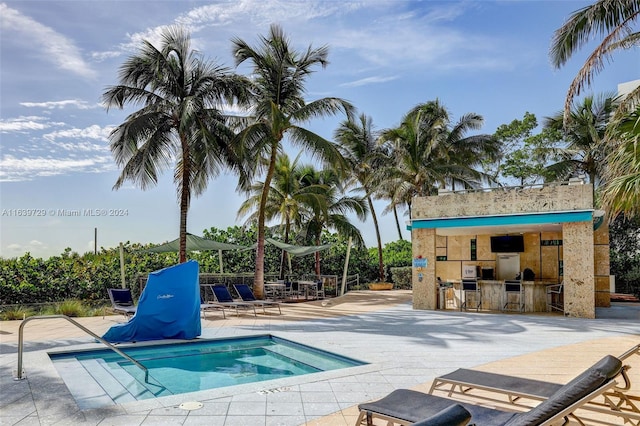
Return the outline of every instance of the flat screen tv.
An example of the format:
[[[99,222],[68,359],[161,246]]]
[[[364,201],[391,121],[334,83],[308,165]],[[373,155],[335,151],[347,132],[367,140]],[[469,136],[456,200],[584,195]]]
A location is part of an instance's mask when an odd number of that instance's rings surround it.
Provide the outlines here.
[[[516,235],[512,236],[495,236],[491,237],[491,252],[497,253],[524,252],[524,239],[522,235]]]

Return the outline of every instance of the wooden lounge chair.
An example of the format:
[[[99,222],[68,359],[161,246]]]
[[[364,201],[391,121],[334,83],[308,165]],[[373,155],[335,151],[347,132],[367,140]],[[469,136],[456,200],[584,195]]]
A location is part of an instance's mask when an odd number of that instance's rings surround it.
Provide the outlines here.
[[[240,310],[253,310],[254,316],[257,316],[256,311],[254,305],[249,303],[237,301],[234,300],[231,294],[225,285],[211,285],[210,288],[216,299],[216,304],[227,307],[235,310],[238,317]]]
[[[589,402],[614,388],[617,384],[614,379],[622,372],[622,363],[618,358],[608,355],[568,383],[562,386],[547,399],[525,412],[515,412],[492,408],[405,389],[396,390],[380,400],[359,405],[360,413],[356,425],[366,424],[369,426],[373,425],[373,417],[402,425],[411,425],[433,416],[457,403],[467,410],[471,415],[471,422],[480,426],[543,426],[552,425],[564,419]]]
[[[246,284],[234,284],[233,286],[243,302],[252,304],[256,307],[261,307],[266,315],[266,307],[277,307],[281,315],[281,310],[280,303],[272,301],[257,300],[254,295],[250,287]]]
[[[501,403],[507,402],[518,407],[529,408],[527,404],[520,404],[520,399],[543,401],[549,398],[563,386],[562,384],[467,369],[458,369],[452,372],[434,379],[429,394],[439,391],[445,392],[449,398],[454,395],[462,395],[484,400]],[[627,373],[628,368],[626,365],[621,371],[620,375],[624,383],[618,385],[599,398],[591,401],[583,409],[621,417],[627,422],[634,425],[640,426],[640,396],[628,395],[626,391],[630,389],[631,383]],[[633,355],[640,355],[640,344],[633,347],[617,358],[623,361]]]
[[[130,289],[109,288],[107,289],[110,300],[112,305],[112,309],[116,312],[122,313],[126,317],[136,314],[136,307],[134,303]]]

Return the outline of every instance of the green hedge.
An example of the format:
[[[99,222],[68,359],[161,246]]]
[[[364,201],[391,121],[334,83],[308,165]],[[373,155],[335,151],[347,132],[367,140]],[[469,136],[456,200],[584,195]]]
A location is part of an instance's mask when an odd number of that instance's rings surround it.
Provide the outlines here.
[[[80,255],[67,248],[60,256],[53,256],[47,259],[35,258],[28,253],[19,258],[5,259],[0,258],[0,305],[31,306],[74,299],[92,304],[108,301],[107,288],[121,287],[120,255],[118,248],[102,249],[97,254],[91,253]],[[179,261],[177,253],[147,253],[142,250],[148,247],[127,242],[124,246],[125,282],[136,298],[139,294],[138,277],[175,264]],[[342,276],[347,244],[346,240],[335,234],[325,233],[321,244],[335,244],[332,248],[320,253],[321,274]],[[360,274],[360,282],[367,282],[375,279],[377,271],[377,254],[372,254],[370,249],[353,246],[350,257],[349,275]],[[249,246],[255,242],[255,230],[236,227],[231,227],[226,230],[211,229],[204,231],[204,236],[220,241]],[[253,272],[255,263],[253,250],[223,252],[223,262],[224,272]],[[189,258],[199,261],[201,273],[219,273],[218,252],[189,253]],[[314,256],[293,257],[291,262],[294,275],[314,274]],[[270,244],[265,246],[265,271],[278,274],[280,267],[280,250]],[[406,252],[406,241],[398,245],[402,250],[394,246],[384,250],[398,262],[398,251]],[[269,234],[276,239],[282,239],[277,235]]]

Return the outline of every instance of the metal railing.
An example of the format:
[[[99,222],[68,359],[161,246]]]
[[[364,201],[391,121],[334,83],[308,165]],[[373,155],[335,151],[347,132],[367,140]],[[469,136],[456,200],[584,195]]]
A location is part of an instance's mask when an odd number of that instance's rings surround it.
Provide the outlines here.
[[[90,330],[69,317],[65,315],[49,315],[45,316],[35,316],[29,317],[23,320],[19,327],[18,354],[17,380],[21,380],[25,378],[23,374],[23,364],[22,360],[23,356],[23,329],[27,322],[38,319],[52,319],[59,318],[67,320],[111,349],[134,364],[145,372],[145,383],[148,383],[148,377],[149,373],[147,368],[133,358],[114,346],[110,343],[94,333]]]

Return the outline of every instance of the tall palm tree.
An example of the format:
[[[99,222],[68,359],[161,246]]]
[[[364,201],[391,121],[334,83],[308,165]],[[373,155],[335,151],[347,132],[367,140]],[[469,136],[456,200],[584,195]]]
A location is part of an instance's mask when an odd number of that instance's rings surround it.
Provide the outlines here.
[[[264,257],[265,211],[278,153],[282,150],[283,137],[287,134],[291,143],[309,152],[328,163],[340,166],[343,162],[335,144],[301,126],[313,118],[336,114],[342,111],[350,115],[353,106],[341,99],[329,97],[306,103],[304,99],[305,83],[316,65],[327,66],[328,47],[313,48],[309,46],[303,53],[292,49],[282,29],[276,25],[271,25],[268,37],[261,37],[257,47],[252,47],[246,42],[238,38],[232,40],[236,66],[248,61],[252,64],[252,81],[251,90],[255,99],[253,107],[253,122],[239,133],[238,139],[246,151],[246,160],[256,175],[266,170],[258,214],[258,230],[254,289],[257,297],[262,298],[264,293]]]
[[[110,134],[110,148],[116,162],[122,171],[113,188],[118,190],[128,179],[144,190],[158,183],[158,175],[173,165],[174,177],[180,204],[179,242],[179,262],[186,261],[187,214],[192,194],[198,196],[204,191],[210,178],[217,175],[224,166],[237,167],[238,163],[230,142],[233,134],[225,124],[225,118],[221,111],[225,102],[246,101],[244,78],[229,73],[227,69],[207,61],[197,52],[191,49],[190,36],[187,31],[176,25],[164,30],[159,48],[145,40],[137,53],[127,59],[120,69],[118,85],[108,87],[102,97],[107,110],[114,107],[122,109],[127,105],[141,105],[140,109],[130,114],[123,123],[116,127]]]
[[[333,167],[318,171],[309,170],[303,180],[307,185],[314,186],[319,185],[324,189],[320,195],[320,202],[315,204],[310,210],[310,215],[305,219],[301,235],[314,245],[322,245],[322,235],[324,230],[334,230],[339,234],[353,239],[356,245],[361,247],[364,243],[359,229],[350,222],[347,215],[354,212],[360,220],[365,220],[368,212],[366,201],[361,197],[344,196],[343,173],[337,172]],[[315,252],[315,274],[320,276],[320,252]]]
[[[265,221],[279,220],[284,232],[284,242],[289,244],[292,227],[299,230],[305,218],[309,216],[311,210],[321,208],[324,199],[322,195],[325,186],[305,183],[307,175],[315,172],[312,167],[299,164],[300,154],[292,161],[285,153],[278,155],[265,209]],[[254,182],[248,192],[251,196],[240,206],[238,217],[248,216],[247,222],[257,223],[258,211],[260,204],[260,198],[264,191],[264,182]],[[281,259],[280,278],[282,278],[287,260],[287,252],[283,250]]]
[[[579,95],[584,87],[591,84],[593,76],[604,69],[605,61],[610,62],[614,53],[619,50],[637,47],[640,43],[640,34],[634,26],[640,15],[640,0],[598,0],[594,4],[575,11],[569,18],[564,25],[554,32],[550,52],[551,61],[555,68],[561,68],[571,57],[575,53],[592,40],[592,34],[602,34],[602,41],[588,57],[569,87],[564,107],[564,113],[565,125],[570,118],[570,113],[574,98]],[[640,95],[640,87],[628,99],[637,99]]]
[[[593,184],[594,190],[600,185],[606,163],[607,152],[609,151],[605,138],[607,126],[619,102],[612,93],[596,97],[592,96],[585,97],[580,104],[575,103],[571,110],[568,125],[564,127],[564,112],[560,112],[553,116],[545,119],[544,126],[552,130],[564,130],[564,139],[566,146],[559,149],[554,149],[553,157],[558,158],[556,162],[546,167],[554,180],[565,180],[573,175],[584,173],[589,177],[589,182]]]
[[[469,130],[479,129],[483,122],[482,116],[472,113],[465,114],[455,123],[451,123],[448,111],[439,101],[435,100],[416,106],[405,115],[399,127],[383,131],[382,139],[393,143],[396,163],[386,171],[386,179],[397,187],[394,199],[396,203],[406,203],[410,213],[412,197],[433,195],[441,188],[450,187],[455,189],[456,185],[473,188],[480,186],[481,179],[487,177],[476,169],[484,159],[493,158],[499,153],[499,142],[490,135],[481,135],[465,136]]]
[[[377,239],[378,251],[379,274],[378,279],[382,283],[385,279],[382,243],[378,221],[373,202],[373,195],[378,187],[379,181],[375,172],[391,160],[381,145],[377,143],[378,136],[373,127],[372,119],[362,113],[357,120],[351,119],[342,122],[334,133],[334,139],[339,143],[344,157],[349,165],[349,172],[352,179],[356,181],[364,193],[374,224]]]
[[[574,12],[566,23],[555,32],[550,53],[553,64],[557,68],[563,66],[573,54],[591,40],[591,36],[598,33],[602,35],[602,41],[589,56],[570,85],[565,103],[564,112],[565,126],[569,120],[572,102],[574,97],[580,94],[583,87],[590,84],[594,75],[604,69],[605,59],[609,62],[616,51],[633,48],[640,45],[640,33],[637,26],[640,15],[640,0],[598,0],[592,5]],[[603,190],[606,195],[603,199],[605,207],[610,207],[610,218],[614,219],[613,212],[632,214],[638,210],[634,207],[640,205],[640,187],[631,183],[640,179],[638,175],[629,174],[628,170],[638,170],[633,166],[638,159],[633,155],[637,148],[637,142],[632,133],[612,128],[609,134],[619,139],[609,141],[615,146],[615,150],[608,158],[607,184]],[[613,120],[614,125],[635,122],[635,110],[640,98],[640,85],[620,103]]]
[[[609,217],[613,219],[620,214],[625,214],[628,218],[640,217],[640,104],[635,111],[613,123],[610,127],[611,134],[607,135],[613,146],[607,160],[608,167],[605,171],[605,177],[607,184],[603,190],[603,204],[609,208]]]

